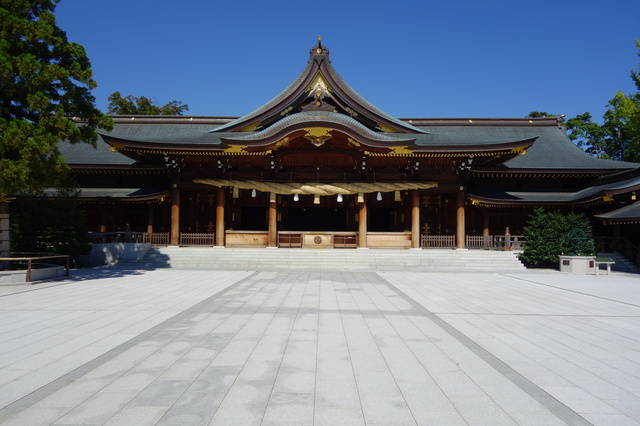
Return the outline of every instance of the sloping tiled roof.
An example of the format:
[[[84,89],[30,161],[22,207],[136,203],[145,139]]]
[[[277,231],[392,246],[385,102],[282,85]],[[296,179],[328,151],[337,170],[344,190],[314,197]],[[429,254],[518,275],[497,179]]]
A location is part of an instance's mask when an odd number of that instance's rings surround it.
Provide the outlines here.
[[[253,124],[263,119],[276,117],[301,98],[306,98],[306,94],[313,89],[307,86],[315,79],[317,74],[321,74],[332,88],[333,95],[340,99],[340,103],[344,103],[343,108],[354,111],[376,121],[381,119],[408,133],[420,133],[424,131],[388,114],[368,101],[346,83],[331,64],[328,55],[328,49],[320,44],[311,49],[311,54],[307,66],[293,82],[279,94],[255,110],[235,120],[212,129],[211,132],[220,132],[232,130]]]
[[[255,117],[257,117],[275,107],[285,99],[295,93],[311,71],[312,67],[312,63],[310,61],[309,63],[296,79],[280,93],[272,99],[253,111],[228,123],[221,125],[209,130],[213,132],[221,132],[242,122],[250,121]]]
[[[429,135],[420,135],[415,143],[419,145],[428,143],[449,145],[482,144],[521,140],[537,137],[536,142],[527,150],[526,155],[518,156],[502,165],[498,170],[508,171],[529,170],[547,170],[551,171],[566,170],[598,170],[607,171],[632,169],[640,166],[640,164],[599,159],[592,157],[574,144],[568,137],[563,129],[558,127],[556,119],[535,120],[525,119],[463,119],[412,119],[426,123],[432,121],[440,124],[431,126],[420,124],[419,127],[428,131]]]
[[[103,201],[107,201],[113,199],[126,199],[130,201],[143,201],[154,200],[164,196],[168,196],[169,192],[166,188],[154,187],[136,187],[132,188],[114,187],[102,187],[98,188],[81,188],[80,198],[84,201],[88,200]],[[51,196],[56,196],[56,189],[48,189],[44,193]]]
[[[593,185],[578,191],[572,192],[532,191],[507,191],[482,189],[470,191],[470,197],[483,202],[507,204],[511,202],[538,204],[549,204],[566,203],[573,204],[589,202],[600,199],[605,195],[613,195],[621,193],[625,193],[636,189],[640,189],[640,169],[639,167],[633,177],[624,180],[607,182]]]
[[[95,148],[88,144],[82,143],[72,144],[67,141],[62,141],[58,143],[58,148],[65,159],[67,164],[76,165],[113,165],[128,166],[134,164],[133,160],[119,153],[110,151],[110,146],[101,138],[99,138]]]
[[[369,139],[390,142],[413,142],[415,139],[415,135],[411,134],[375,132],[369,129],[351,117],[341,114],[325,111],[311,111],[293,114],[288,116],[266,129],[256,132],[249,132],[233,133],[231,137],[225,136],[220,139],[237,141],[261,139],[265,136],[275,134],[293,126],[300,125],[316,121],[328,124],[346,127],[352,129],[364,137]]]
[[[640,222],[640,201],[636,201],[635,203],[628,205],[616,210],[603,214],[599,215],[595,215],[594,217],[607,221],[622,223],[627,222]]]

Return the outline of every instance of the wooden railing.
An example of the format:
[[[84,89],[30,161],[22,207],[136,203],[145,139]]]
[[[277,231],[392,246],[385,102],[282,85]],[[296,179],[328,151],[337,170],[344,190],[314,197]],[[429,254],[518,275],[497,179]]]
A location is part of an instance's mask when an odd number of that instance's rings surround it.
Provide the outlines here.
[[[149,243],[153,245],[169,245],[170,240],[169,236],[169,232],[158,232],[154,233],[140,232],[128,232],[113,232],[91,233],[89,234],[92,243]]]
[[[494,236],[470,235],[466,235],[466,248],[473,249],[494,249]]]
[[[510,250],[521,250],[525,241],[524,237],[520,235],[496,235],[492,236],[472,235],[466,235],[465,240],[466,248],[471,249],[480,249],[503,250],[506,248]],[[421,248],[456,248],[455,235],[421,235]]]
[[[180,233],[179,245],[184,246],[211,246],[215,245],[215,233],[186,233],[182,232],[184,233]]]
[[[139,232],[97,232],[95,233],[90,233],[89,235],[92,243],[115,243],[128,242],[139,243],[143,242],[144,236],[145,233]]]
[[[161,245],[165,246],[170,244],[170,234],[171,233],[167,232],[145,233],[142,233],[143,237],[142,243],[149,243],[152,245]]]
[[[456,248],[455,239],[455,235],[421,235],[421,248]]]

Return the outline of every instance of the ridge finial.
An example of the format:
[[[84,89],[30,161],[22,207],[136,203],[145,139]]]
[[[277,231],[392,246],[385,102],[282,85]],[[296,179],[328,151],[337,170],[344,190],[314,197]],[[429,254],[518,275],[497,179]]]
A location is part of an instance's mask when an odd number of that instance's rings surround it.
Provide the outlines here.
[[[329,54],[329,50],[323,45],[322,44],[322,36],[318,34],[317,39],[317,43],[310,51],[311,55],[325,54],[327,55]]]

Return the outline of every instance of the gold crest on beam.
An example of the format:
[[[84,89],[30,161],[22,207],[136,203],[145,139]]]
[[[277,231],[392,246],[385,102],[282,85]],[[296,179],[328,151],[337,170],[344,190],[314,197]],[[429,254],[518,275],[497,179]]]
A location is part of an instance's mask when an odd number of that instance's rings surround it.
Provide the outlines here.
[[[230,145],[230,146],[223,151],[223,152],[228,153],[241,153],[245,151],[246,146],[238,145]]]
[[[307,128],[303,129],[307,132],[304,136],[306,139],[310,141],[313,145],[317,147],[321,147],[328,140],[332,138],[332,136],[330,133],[333,129],[329,128],[319,127],[314,127],[312,128]]]
[[[397,146],[395,147],[390,147],[391,151],[388,155],[410,155],[414,153],[412,150],[408,149],[408,146]]]

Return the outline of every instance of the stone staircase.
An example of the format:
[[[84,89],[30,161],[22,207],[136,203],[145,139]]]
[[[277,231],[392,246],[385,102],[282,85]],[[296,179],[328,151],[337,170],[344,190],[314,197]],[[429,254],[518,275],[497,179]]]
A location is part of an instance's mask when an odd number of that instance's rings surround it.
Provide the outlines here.
[[[608,257],[614,260],[615,264],[611,265],[611,271],[621,272],[632,273],[640,274],[640,268],[627,258],[621,254],[617,252],[610,253],[598,253],[598,257]]]
[[[203,269],[264,270],[382,271],[394,271],[471,272],[522,272],[527,270],[518,259],[515,252],[439,249],[413,250],[353,249],[323,249],[248,248],[182,247],[153,247],[144,259],[136,263],[137,267],[154,268]]]

